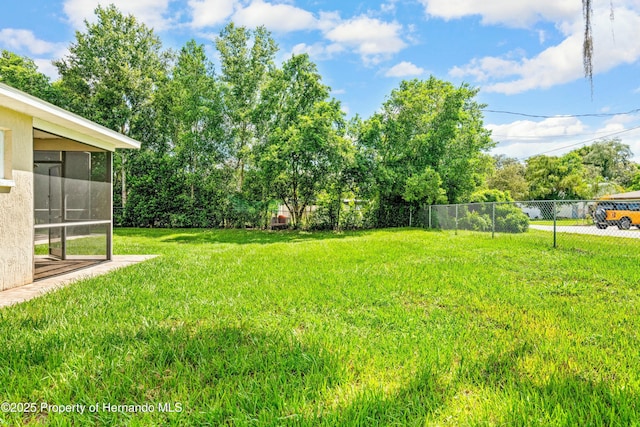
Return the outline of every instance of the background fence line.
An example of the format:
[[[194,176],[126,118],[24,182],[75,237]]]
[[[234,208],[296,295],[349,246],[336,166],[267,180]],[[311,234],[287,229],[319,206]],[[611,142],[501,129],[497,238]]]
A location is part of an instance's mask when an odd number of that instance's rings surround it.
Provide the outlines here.
[[[640,239],[640,200],[563,200],[471,203],[462,204],[430,205],[422,208],[418,218],[421,223],[416,225],[429,229],[452,230],[465,230],[490,232],[494,238],[497,233],[524,233],[532,230],[549,231],[552,235],[553,247],[557,247],[559,236],[566,239],[576,235],[589,235],[610,238]]]
[[[492,202],[438,205],[426,205],[419,209],[410,209],[406,206],[399,210],[384,211],[393,221],[391,226],[408,226],[440,230],[452,230],[457,234],[458,230],[467,230],[490,233],[493,239],[500,234],[508,234],[549,232],[551,244],[556,247],[562,242],[566,242],[577,235],[589,235],[595,238],[623,239],[633,239],[631,244],[637,242],[640,246],[640,200],[555,200],[543,201],[537,200],[510,202]],[[114,227],[122,226],[123,209],[114,206]],[[354,226],[345,229],[368,228],[372,226],[360,217],[360,222],[354,220]],[[357,208],[347,211],[353,215],[364,215]]]

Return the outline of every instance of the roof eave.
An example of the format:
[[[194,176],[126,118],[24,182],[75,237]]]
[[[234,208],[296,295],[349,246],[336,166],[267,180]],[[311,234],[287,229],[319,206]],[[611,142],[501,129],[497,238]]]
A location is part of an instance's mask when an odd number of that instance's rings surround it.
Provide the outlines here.
[[[117,148],[132,149],[139,149],[141,144],[135,140],[47,102],[1,83],[0,84],[0,105],[23,114],[33,117],[33,126],[38,129],[112,151]]]

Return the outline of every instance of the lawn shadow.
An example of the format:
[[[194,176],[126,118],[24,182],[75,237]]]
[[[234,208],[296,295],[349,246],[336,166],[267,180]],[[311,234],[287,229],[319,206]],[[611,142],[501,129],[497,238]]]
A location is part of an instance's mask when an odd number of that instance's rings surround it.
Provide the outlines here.
[[[630,391],[628,387],[621,387],[617,384],[589,379],[577,374],[560,375],[556,374],[545,385],[537,385],[526,381],[516,389],[517,399],[506,415],[505,421],[506,425],[534,426],[560,425],[603,426],[626,426],[637,425],[640,418],[640,409],[638,405],[638,395]]]
[[[278,231],[233,229],[132,229],[125,228],[116,230],[116,235],[127,237],[133,237],[150,238],[169,243],[202,244],[218,244],[222,243],[243,245],[244,244],[263,244],[288,243],[334,239],[341,239],[354,236],[363,236],[371,233],[366,230],[337,232],[331,231],[322,231],[310,232],[294,230],[282,230]]]
[[[374,390],[369,389],[361,392],[345,407],[340,407],[328,413],[321,413],[306,419],[303,425],[347,426],[421,426],[426,425],[426,418],[435,413],[445,405],[450,392],[445,375],[439,373],[433,368],[425,368],[414,380],[391,395],[387,395],[382,389]]]
[[[535,352],[535,347],[522,343],[510,351],[490,354],[482,360],[466,369],[452,373],[446,365],[425,365],[407,385],[392,393],[386,392],[382,389],[367,389],[361,392],[346,406],[307,417],[302,425],[406,426],[441,425],[439,424],[533,426],[564,425],[595,425],[620,426],[637,425],[640,414],[637,394],[615,382],[597,381],[575,373],[556,373],[542,386],[519,370],[520,358]],[[473,404],[459,397],[469,395]]]
[[[589,372],[578,372],[561,363],[554,373],[541,385],[542,380],[534,381],[532,376],[522,370],[522,359],[536,352],[536,345],[529,343],[521,343],[509,351],[490,354],[483,362],[476,364],[469,370],[462,374],[462,380],[502,394],[509,407],[498,417],[503,425],[523,426],[572,425],[591,425],[624,426],[637,424],[640,414],[637,395],[615,379],[615,375],[611,375],[610,381],[588,378]],[[594,375],[599,367],[594,366]],[[481,422],[487,420],[475,420]]]
[[[336,385],[340,380],[339,364],[329,352],[316,346],[301,343],[292,335],[266,333],[231,327],[215,328],[204,325],[167,321],[159,325],[140,328],[136,333],[114,332],[91,338],[93,356],[70,375],[67,362],[86,352],[86,348],[71,342],[65,344],[65,361],[48,365],[46,348],[40,349],[38,361],[48,367],[49,378],[66,378],[61,382],[41,386],[57,389],[56,396],[66,395],[73,396],[73,402],[56,402],[62,404],[75,403],[108,402],[112,404],[180,403],[182,413],[123,413],[101,412],[97,414],[36,414],[39,421],[85,424],[89,422],[105,425],[119,425],[133,422],[152,425],[234,425],[255,424],[270,425],[286,423],[293,420],[327,389]],[[28,416],[22,421],[31,422],[36,421]]]

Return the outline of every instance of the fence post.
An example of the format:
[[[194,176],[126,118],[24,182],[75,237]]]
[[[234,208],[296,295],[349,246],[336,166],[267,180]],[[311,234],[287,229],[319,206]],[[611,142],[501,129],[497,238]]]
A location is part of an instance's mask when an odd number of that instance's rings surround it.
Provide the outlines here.
[[[555,248],[557,247],[557,243],[556,226],[557,220],[556,201],[554,200],[552,204],[553,214],[553,247]]]
[[[493,202],[492,205],[492,238],[496,237],[495,236],[495,206],[496,202]]]
[[[457,235],[458,227],[458,204],[456,204],[455,207],[455,235]]]
[[[433,228],[432,227],[431,210],[432,206],[430,205],[427,207],[429,208],[428,213],[428,221],[429,229]]]
[[[409,210],[410,210],[409,215],[409,227],[413,226],[412,225],[412,208],[410,205]]]

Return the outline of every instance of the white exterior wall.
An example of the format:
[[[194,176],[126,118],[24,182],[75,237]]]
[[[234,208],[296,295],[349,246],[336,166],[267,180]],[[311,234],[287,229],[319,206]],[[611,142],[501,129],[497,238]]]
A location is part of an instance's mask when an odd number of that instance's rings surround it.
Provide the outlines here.
[[[5,171],[5,178],[15,181],[15,187],[0,187],[0,291],[32,282],[34,261],[33,248],[33,162],[33,118],[13,111],[0,107],[0,128],[5,129],[5,138],[10,138],[11,142],[4,155],[10,159],[11,171]]]

